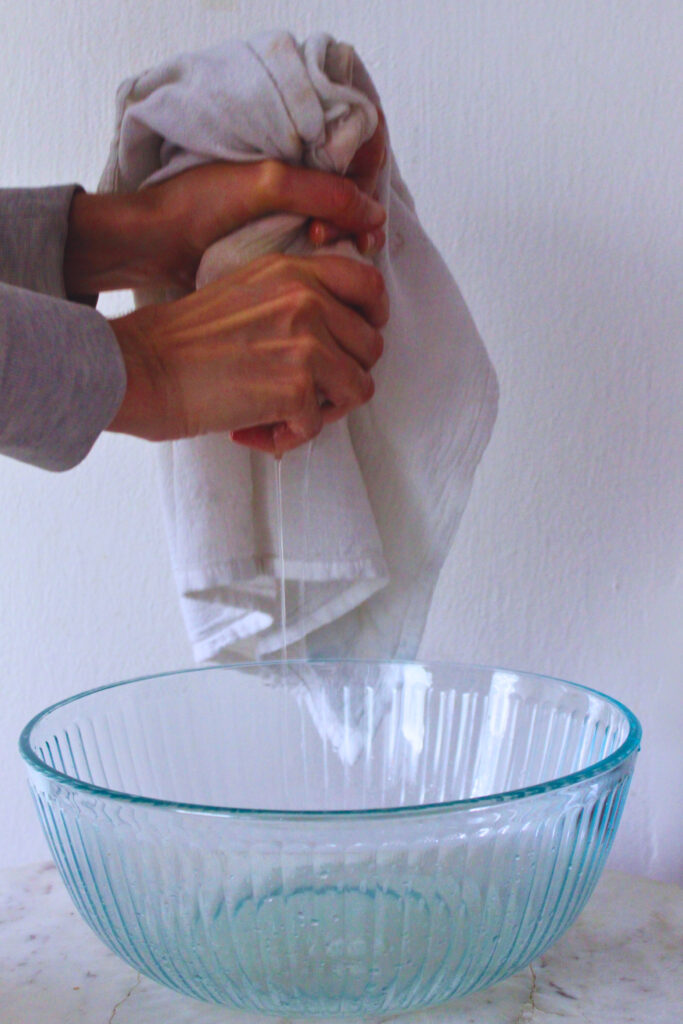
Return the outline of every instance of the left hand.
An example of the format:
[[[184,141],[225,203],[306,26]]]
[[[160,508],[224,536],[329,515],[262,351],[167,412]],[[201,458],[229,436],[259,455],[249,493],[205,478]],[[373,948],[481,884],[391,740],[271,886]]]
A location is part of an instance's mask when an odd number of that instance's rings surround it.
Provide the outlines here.
[[[192,291],[198,263],[208,246],[248,222],[273,213],[288,212],[314,218],[344,234],[364,240],[380,231],[386,215],[382,205],[367,192],[372,182],[366,180],[367,149],[359,150],[360,163],[355,169],[356,179],[266,160],[253,163],[212,163],[193,168],[161,183],[128,195],[92,195],[78,192],[72,203],[64,264],[65,287],[68,295],[85,295],[107,290],[171,285]],[[366,145],[373,154],[376,143]]]
[[[362,192],[375,198],[379,175],[386,162],[387,156],[386,122],[381,108],[377,108],[378,116],[378,126],[372,137],[358,149],[347,171],[346,177],[350,178]],[[309,228],[309,237],[315,245],[328,245],[349,233],[342,230],[339,225],[314,216]],[[358,235],[355,239],[360,252],[365,254],[377,251],[381,248],[385,240],[384,232],[380,229]]]

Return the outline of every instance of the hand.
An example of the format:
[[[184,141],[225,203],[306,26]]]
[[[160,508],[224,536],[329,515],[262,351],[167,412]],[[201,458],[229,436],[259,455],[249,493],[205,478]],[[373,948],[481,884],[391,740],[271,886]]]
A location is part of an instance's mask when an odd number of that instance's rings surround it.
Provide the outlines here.
[[[379,174],[387,159],[386,123],[382,110],[378,107],[378,125],[374,134],[356,153],[347,171],[347,176],[364,193],[375,198]],[[316,217],[309,227],[309,237],[314,245],[329,245],[345,234],[339,226]],[[366,254],[377,251],[385,244],[385,233],[380,227],[356,236],[356,243],[360,252]]]
[[[113,289],[173,285],[188,291],[193,289],[196,270],[205,249],[215,241],[248,222],[271,213],[286,212],[321,218],[341,231],[364,240],[385,221],[385,209],[349,178],[267,160],[249,164],[213,163],[196,167],[132,195],[92,195],[78,192],[72,203],[64,262],[64,276],[67,295],[86,295]]]
[[[382,277],[376,269],[356,260],[334,256],[299,258],[271,254],[253,262],[233,274],[175,302],[148,306],[111,322],[126,363],[128,386],[123,404],[109,429],[155,440],[165,440],[227,430],[235,432],[235,440],[278,455],[315,437],[325,423],[336,420],[372,396],[374,387],[370,373],[384,346],[378,329],[388,321],[388,302]]]

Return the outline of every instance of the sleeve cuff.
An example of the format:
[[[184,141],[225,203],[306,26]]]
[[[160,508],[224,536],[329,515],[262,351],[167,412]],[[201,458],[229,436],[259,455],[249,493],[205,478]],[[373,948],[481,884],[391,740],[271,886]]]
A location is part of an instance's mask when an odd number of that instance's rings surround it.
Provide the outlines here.
[[[106,319],[89,307],[0,284],[0,452],[45,469],[69,470],[85,457],[101,432],[110,424],[124,397],[126,386],[126,372],[118,342]]]
[[[59,298],[66,298],[63,270],[64,252],[68,229],[69,212],[74,195],[82,189],[78,184],[29,189],[0,189],[0,281]],[[94,306],[98,296],[87,296],[76,300]]]

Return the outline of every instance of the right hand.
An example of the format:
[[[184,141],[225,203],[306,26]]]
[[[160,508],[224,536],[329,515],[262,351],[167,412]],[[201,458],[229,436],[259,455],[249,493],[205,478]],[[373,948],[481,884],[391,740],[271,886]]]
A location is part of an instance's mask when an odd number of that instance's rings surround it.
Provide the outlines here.
[[[383,340],[379,330],[388,320],[388,300],[381,275],[375,268],[353,259],[332,255],[304,257],[268,255],[218,281],[175,302],[148,306],[111,322],[125,360],[128,382],[125,398],[109,429],[153,440],[167,440],[229,430],[236,441],[278,455],[315,437],[325,423],[339,419],[372,396],[374,388],[370,371],[382,352]]]

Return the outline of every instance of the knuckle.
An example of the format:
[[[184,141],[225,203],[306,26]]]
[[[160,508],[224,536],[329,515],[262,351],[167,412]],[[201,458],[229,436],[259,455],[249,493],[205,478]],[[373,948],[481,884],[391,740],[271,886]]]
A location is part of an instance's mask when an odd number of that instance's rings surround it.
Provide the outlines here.
[[[299,363],[309,375],[311,371],[311,367],[319,347],[319,342],[316,336],[312,334],[306,333],[298,336],[297,341],[297,355]],[[310,377],[306,379],[310,380]]]
[[[314,296],[314,292],[310,285],[304,280],[295,276],[289,279],[286,283],[286,293],[291,303],[298,308],[306,308],[313,300]]]
[[[296,321],[308,324],[320,313],[321,301],[320,297],[314,289],[302,281],[293,280],[290,284],[286,293],[289,308]]]
[[[270,201],[281,194],[285,188],[287,179],[288,170],[285,164],[273,159],[268,159],[261,162],[259,166],[258,186],[261,197],[266,202]]]

